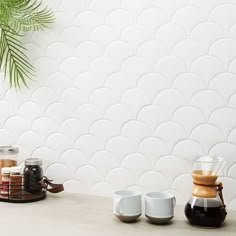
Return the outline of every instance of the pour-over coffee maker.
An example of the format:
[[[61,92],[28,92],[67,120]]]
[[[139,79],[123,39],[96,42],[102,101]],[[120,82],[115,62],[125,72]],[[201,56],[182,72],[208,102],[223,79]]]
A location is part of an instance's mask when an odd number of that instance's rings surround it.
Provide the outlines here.
[[[222,191],[223,187],[221,182],[216,182],[219,173],[224,167],[226,163],[222,157],[216,157],[204,156],[197,159],[191,162],[193,183],[192,195],[187,203],[185,207],[185,214],[187,218],[192,225],[204,227],[217,227],[221,226],[224,221],[226,217],[226,211]]]

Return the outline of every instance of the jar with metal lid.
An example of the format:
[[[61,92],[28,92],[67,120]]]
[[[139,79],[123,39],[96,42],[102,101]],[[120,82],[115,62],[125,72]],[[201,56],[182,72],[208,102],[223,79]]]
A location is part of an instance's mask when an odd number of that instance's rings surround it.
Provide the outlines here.
[[[30,193],[39,193],[42,191],[42,187],[40,182],[43,176],[42,166],[42,162],[40,159],[36,158],[30,158],[25,160],[24,177],[24,190]]]

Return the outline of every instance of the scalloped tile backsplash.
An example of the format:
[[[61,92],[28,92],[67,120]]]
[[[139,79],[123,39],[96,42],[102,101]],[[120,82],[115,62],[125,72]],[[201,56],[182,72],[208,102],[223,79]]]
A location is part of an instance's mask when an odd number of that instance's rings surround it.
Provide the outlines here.
[[[46,31],[29,34],[25,41],[32,61],[37,69],[38,77],[29,90],[17,93],[13,90],[9,90],[5,82],[0,89],[0,145],[17,144],[21,147],[20,160],[30,157],[38,157],[43,159],[46,176],[64,183],[66,191],[110,195],[115,189],[137,189],[143,192],[152,191],[169,191],[175,193],[178,204],[184,204],[191,193],[192,181],[184,157],[195,155],[219,155],[225,157],[228,163],[220,179],[224,182],[224,195],[229,208],[236,209],[236,16],[236,0],[52,0],[47,0],[58,18],[52,28]]]

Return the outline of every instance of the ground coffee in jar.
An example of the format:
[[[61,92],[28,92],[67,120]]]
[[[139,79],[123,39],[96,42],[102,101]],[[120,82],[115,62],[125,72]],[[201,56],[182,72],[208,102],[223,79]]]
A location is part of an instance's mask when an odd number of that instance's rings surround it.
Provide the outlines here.
[[[24,190],[30,193],[40,193],[42,190],[42,186],[40,182],[43,176],[42,170],[41,165],[42,167],[42,162],[40,159],[36,158],[30,158],[25,160],[24,177]]]

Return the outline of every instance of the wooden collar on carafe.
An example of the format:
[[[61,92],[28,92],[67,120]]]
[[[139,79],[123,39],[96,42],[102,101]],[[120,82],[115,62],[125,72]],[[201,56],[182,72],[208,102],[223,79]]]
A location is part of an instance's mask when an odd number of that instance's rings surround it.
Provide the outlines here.
[[[222,202],[222,206],[225,207],[222,190],[223,190],[223,187],[221,182],[216,182],[216,180],[218,176],[213,174],[212,172],[208,172],[208,174],[204,173],[200,170],[197,170],[192,172],[193,181],[194,185],[193,187],[192,194],[194,196],[206,198],[213,198],[217,196],[217,192]]]

